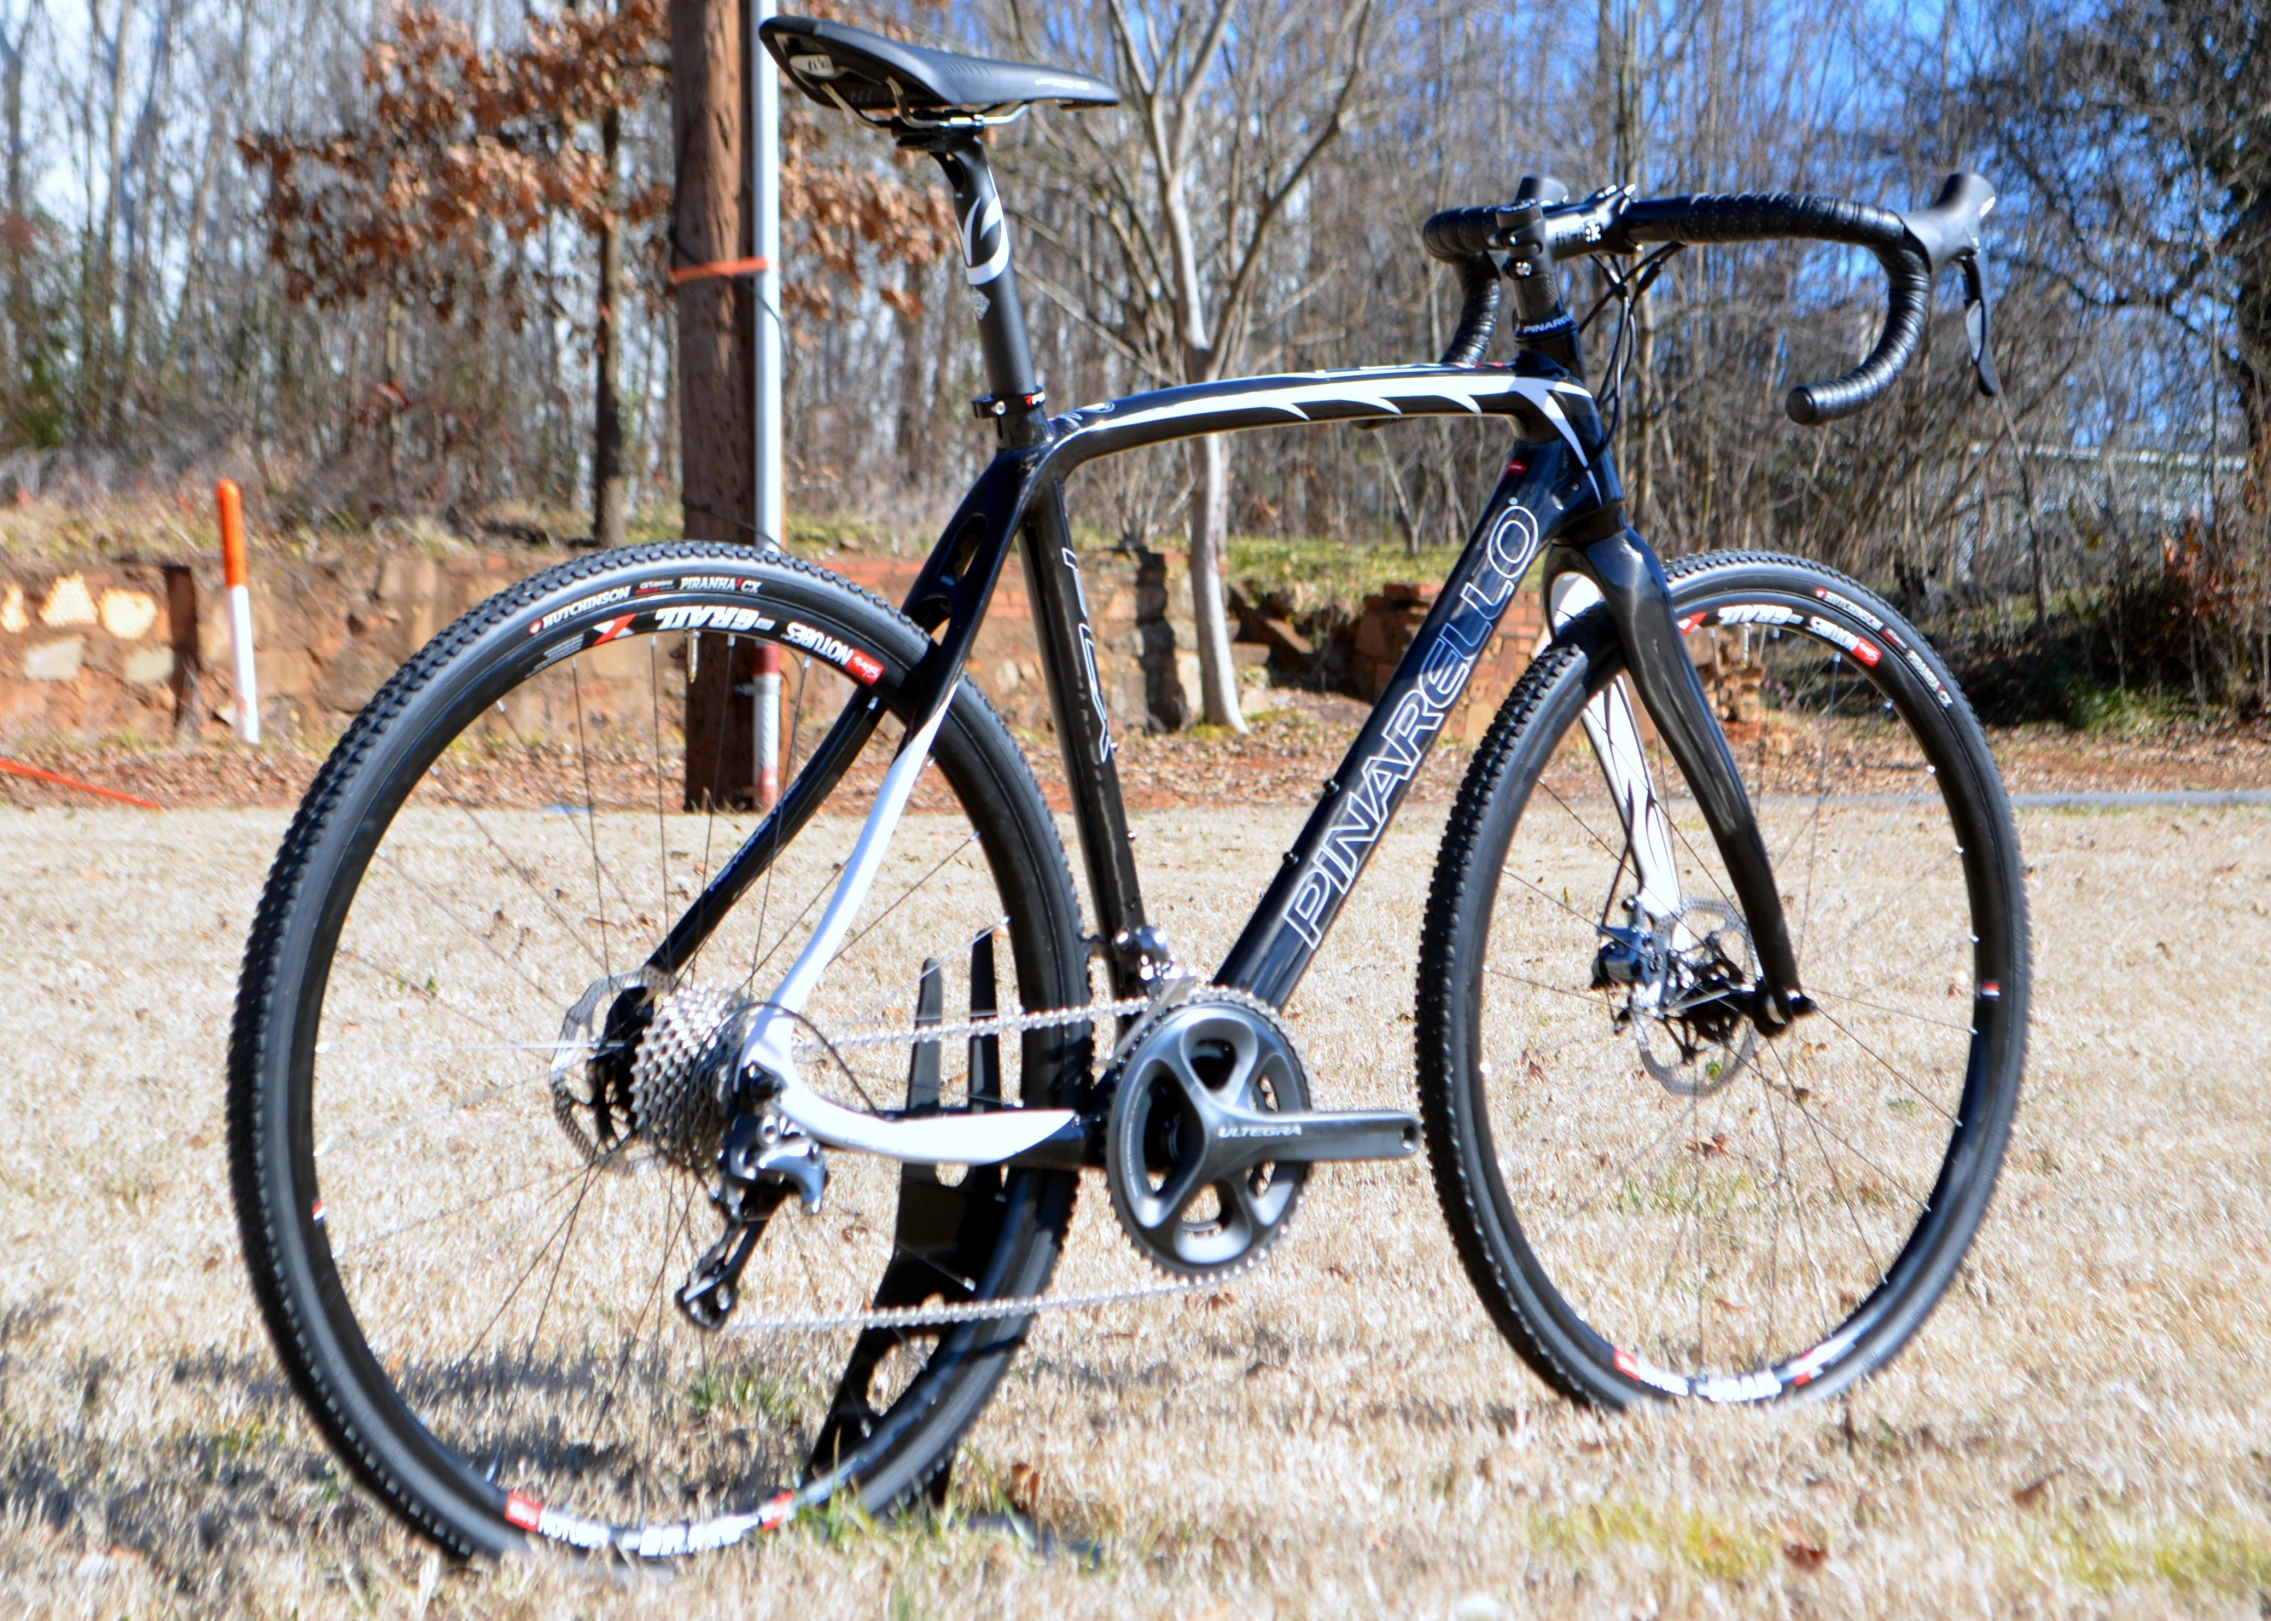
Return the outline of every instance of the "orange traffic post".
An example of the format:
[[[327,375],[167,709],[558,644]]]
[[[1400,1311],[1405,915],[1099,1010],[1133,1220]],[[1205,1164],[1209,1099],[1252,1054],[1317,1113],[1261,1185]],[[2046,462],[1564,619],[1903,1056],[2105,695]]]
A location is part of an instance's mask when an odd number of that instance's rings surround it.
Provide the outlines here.
[[[236,697],[236,722],[240,739],[250,746],[260,743],[259,707],[240,488],[231,480],[221,479],[216,487],[226,589],[229,609]]]

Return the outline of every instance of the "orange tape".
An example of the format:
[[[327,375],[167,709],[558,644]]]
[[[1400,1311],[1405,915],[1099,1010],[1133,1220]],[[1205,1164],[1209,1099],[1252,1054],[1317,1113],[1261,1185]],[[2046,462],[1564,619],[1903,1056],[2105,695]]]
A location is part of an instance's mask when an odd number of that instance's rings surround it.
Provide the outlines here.
[[[223,479],[217,483],[216,491],[223,555],[225,584],[230,587],[245,585],[248,581],[240,490],[233,480]]]
[[[675,268],[668,271],[668,278],[674,286],[701,279],[752,276],[770,268],[768,261],[758,256]]]
[[[155,802],[116,790],[85,782],[54,772],[9,759],[0,758],[0,772],[52,783],[78,791],[125,803],[140,808],[156,811],[164,808]]]

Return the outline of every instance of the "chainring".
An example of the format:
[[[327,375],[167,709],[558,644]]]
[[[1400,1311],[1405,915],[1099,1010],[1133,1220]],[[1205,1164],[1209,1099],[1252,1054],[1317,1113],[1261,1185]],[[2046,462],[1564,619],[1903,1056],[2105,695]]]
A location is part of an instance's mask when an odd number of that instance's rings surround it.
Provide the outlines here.
[[[1116,1215],[1130,1242],[1160,1269],[1197,1279],[1238,1271],[1265,1252],[1289,1224],[1308,1166],[1257,1160],[1257,1146],[1272,1137],[1271,1114],[1309,1109],[1305,1068],[1295,1041],[1268,1003],[1236,990],[1208,986],[1153,1017],[1117,1069],[1106,1125],[1106,1173]]]

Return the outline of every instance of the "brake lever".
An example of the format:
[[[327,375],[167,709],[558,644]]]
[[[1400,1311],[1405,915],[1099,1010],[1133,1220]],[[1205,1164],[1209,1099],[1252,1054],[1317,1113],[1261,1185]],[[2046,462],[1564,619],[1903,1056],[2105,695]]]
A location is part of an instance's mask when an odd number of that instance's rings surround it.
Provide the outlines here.
[[[1992,359],[1989,306],[1982,272],[1976,253],[1965,255],[1961,262],[1965,291],[1964,325],[1980,396],[1995,399],[2002,392]]]

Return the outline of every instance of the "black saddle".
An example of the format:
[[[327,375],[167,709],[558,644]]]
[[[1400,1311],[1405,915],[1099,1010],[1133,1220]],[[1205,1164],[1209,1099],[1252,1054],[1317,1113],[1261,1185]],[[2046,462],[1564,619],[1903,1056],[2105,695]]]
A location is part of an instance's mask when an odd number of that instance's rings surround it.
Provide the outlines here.
[[[909,45],[836,22],[777,16],[760,25],[760,39],[791,80],[813,100],[886,121],[935,122],[943,118],[976,116],[1049,101],[1070,108],[1117,105],[1119,98],[1113,86],[1086,75],[1040,66],[963,55]]]

